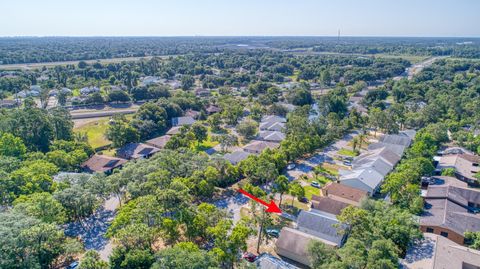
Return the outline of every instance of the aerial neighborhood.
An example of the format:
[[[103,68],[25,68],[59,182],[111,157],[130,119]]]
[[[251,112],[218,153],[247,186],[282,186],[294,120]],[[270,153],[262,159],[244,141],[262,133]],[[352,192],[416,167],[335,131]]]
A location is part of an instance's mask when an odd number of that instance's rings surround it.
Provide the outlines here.
[[[47,37],[0,38],[0,268],[130,269],[134,268],[227,269],[235,268],[284,269],[396,269],[480,269],[480,53],[480,41],[463,38],[410,38],[334,37]]]

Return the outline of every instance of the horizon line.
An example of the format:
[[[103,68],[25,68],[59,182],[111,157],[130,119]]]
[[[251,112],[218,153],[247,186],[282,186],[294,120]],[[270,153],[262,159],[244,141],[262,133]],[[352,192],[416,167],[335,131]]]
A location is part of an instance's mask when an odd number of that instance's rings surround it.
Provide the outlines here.
[[[186,37],[193,38],[229,38],[242,37],[246,38],[257,37],[311,37],[338,38],[338,35],[4,35],[6,36],[0,35],[0,38],[102,38],[109,37],[113,38],[117,37],[130,38],[180,38]],[[411,36],[407,35],[340,35],[340,38],[344,37],[355,38],[468,38],[479,39],[480,35],[478,36],[432,36],[424,35],[426,36],[414,35]]]

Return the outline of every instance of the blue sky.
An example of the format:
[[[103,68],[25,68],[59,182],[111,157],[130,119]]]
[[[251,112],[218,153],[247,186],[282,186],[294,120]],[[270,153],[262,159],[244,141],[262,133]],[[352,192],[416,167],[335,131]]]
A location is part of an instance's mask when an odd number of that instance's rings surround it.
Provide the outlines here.
[[[336,35],[339,28],[342,35],[357,36],[471,36],[480,37],[480,0],[474,0],[246,0],[66,0],[0,0],[0,36],[191,36],[196,35],[213,36],[264,35],[283,36],[308,35],[329,36]]]

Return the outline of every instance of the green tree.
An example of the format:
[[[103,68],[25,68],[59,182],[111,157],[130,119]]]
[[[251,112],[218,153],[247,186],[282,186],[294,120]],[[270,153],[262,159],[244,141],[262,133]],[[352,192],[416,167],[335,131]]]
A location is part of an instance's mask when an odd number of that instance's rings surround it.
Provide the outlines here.
[[[237,125],[236,129],[238,133],[247,139],[250,139],[256,135],[258,128],[258,123],[252,120],[247,120],[244,120]]]
[[[106,132],[106,136],[112,143],[113,147],[119,148],[130,142],[135,142],[139,140],[139,135],[136,129],[129,125],[128,121],[126,120],[125,116],[121,115],[116,115],[111,122]]]
[[[48,223],[55,223],[60,224],[66,222],[66,215],[65,210],[61,204],[53,198],[53,196],[49,193],[36,193],[26,196],[22,195],[16,199],[13,203],[14,207],[13,209],[26,215],[34,217]]]
[[[292,208],[293,206],[294,198],[298,198],[296,199],[299,200],[305,196],[305,190],[298,181],[295,181],[291,183],[289,189],[290,194],[293,196],[292,201]]]
[[[100,260],[100,256],[97,251],[92,250],[90,250],[86,252],[81,260],[79,265],[79,269],[108,269],[109,267],[107,262]]]
[[[207,139],[208,135],[208,129],[200,123],[194,123],[191,127],[191,131],[192,131],[194,135],[198,145]]]
[[[480,250],[480,232],[476,231],[477,232],[472,232],[468,231],[466,232],[465,233],[465,239],[467,243],[468,246],[475,249]]]
[[[14,157],[19,158],[23,158],[26,152],[26,148],[24,144],[21,139],[9,133],[5,133],[0,136],[0,155]]]
[[[212,269],[219,268],[219,264],[213,254],[203,250],[200,250],[197,245],[191,242],[181,242],[170,248],[163,249],[156,253],[156,262],[152,265],[152,269],[176,268],[179,269],[204,268],[210,268]]]
[[[279,207],[281,206],[282,202],[283,194],[288,192],[289,190],[289,181],[287,177],[283,175],[279,175],[281,176],[278,176],[274,183],[274,191],[280,194]]]

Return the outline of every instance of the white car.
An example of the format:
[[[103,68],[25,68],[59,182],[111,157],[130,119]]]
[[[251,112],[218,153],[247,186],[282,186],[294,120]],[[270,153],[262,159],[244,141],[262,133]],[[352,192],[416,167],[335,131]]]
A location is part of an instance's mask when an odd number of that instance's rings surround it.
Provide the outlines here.
[[[293,163],[291,163],[287,165],[287,170],[292,170],[297,166]]]

